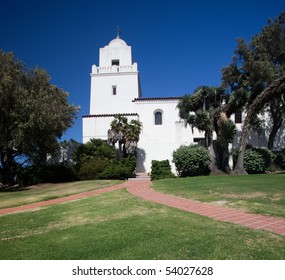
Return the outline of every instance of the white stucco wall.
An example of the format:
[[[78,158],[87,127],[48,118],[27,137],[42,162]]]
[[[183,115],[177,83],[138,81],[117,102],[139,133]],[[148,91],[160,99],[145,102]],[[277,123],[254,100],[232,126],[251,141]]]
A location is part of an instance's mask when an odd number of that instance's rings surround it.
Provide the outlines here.
[[[203,135],[196,130],[192,134],[192,129],[188,126],[186,126],[184,121],[180,120],[177,107],[178,99],[173,100],[169,99],[147,100],[142,99],[135,101],[135,110],[139,115],[139,119],[142,123],[143,127],[138,144],[138,155],[137,172],[151,172],[151,160],[169,160],[172,166],[172,171],[175,172],[175,167],[172,162],[172,155],[173,151],[182,145],[188,145],[193,143],[193,137],[203,137]],[[155,125],[154,114],[157,111],[162,112],[162,125]]]
[[[137,71],[129,72],[119,72],[116,71],[108,73],[91,73],[91,82],[90,105],[90,114],[103,114],[128,113],[132,113],[134,112],[132,100],[139,97],[139,80]],[[113,95],[113,87],[116,87],[116,95]]]

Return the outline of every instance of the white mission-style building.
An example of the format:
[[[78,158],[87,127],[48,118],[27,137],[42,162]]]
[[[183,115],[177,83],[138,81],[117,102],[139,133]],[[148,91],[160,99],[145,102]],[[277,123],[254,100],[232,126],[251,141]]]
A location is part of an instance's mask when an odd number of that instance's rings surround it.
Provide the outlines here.
[[[140,81],[137,63],[132,63],[132,53],[131,46],[129,46],[118,36],[99,51],[99,66],[93,65],[91,75],[90,106],[90,110],[89,115],[83,116],[83,144],[94,138],[107,140],[107,132],[115,115],[120,114],[127,117],[129,120],[136,119],[142,123],[142,132],[138,143],[137,156],[137,172],[151,172],[151,160],[163,160],[168,159],[172,164],[172,155],[173,151],[182,145],[187,145],[201,141],[204,137],[204,134],[186,125],[184,121],[179,118],[179,112],[177,108],[179,97],[154,98],[143,98]],[[264,132],[263,135],[252,135],[250,141],[261,146],[266,145],[266,138]],[[241,130],[242,116],[232,116],[233,120],[237,123],[237,128]],[[237,139],[232,145],[237,146]],[[174,166],[172,166],[173,171],[175,172]]]

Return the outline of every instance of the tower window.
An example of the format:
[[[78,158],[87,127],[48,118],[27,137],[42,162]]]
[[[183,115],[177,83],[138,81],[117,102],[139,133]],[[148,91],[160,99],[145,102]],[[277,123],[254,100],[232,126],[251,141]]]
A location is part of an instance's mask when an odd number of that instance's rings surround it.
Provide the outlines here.
[[[235,123],[238,124],[242,123],[242,111],[237,111],[235,114]]]
[[[117,86],[113,85],[115,86],[112,86],[112,93],[113,95],[117,95]]]
[[[119,65],[119,60],[112,60],[112,66],[119,66],[120,64]]]
[[[154,116],[155,120],[155,125],[162,125],[162,112],[160,111],[156,111],[158,112],[155,112]]]

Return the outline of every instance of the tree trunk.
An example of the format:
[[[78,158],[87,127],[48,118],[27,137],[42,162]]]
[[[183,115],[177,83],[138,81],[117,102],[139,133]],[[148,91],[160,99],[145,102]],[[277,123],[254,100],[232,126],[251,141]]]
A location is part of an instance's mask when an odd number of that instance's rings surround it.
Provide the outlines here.
[[[275,125],[273,125],[273,127],[270,133],[268,141],[267,148],[270,150],[272,150],[274,145],[274,141],[277,133],[282,124],[282,121],[281,124],[277,126]]]
[[[243,126],[242,133],[240,141],[238,158],[234,170],[234,174],[247,174],[244,168],[244,157],[246,145],[253,120],[260,111],[272,98],[280,96],[285,93],[285,76],[283,76],[276,80],[269,86],[260,94],[256,98],[253,102],[248,108],[246,117]]]
[[[216,140],[212,140],[211,143],[211,145],[209,147],[209,151],[211,158],[211,163],[209,167],[212,175],[225,175],[226,173],[223,169],[223,155],[218,144]]]
[[[2,173],[2,177],[3,185],[6,186],[12,186],[14,183],[14,177],[12,173],[11,166],[12,160],[12,155],[8,152],[1,152],[1,157]]]
[[[277,110],[275,105],[276,104],[272,103],[270,105],[270,110],[273,122],[273,125],[270,133],[268,142],[267,146],[269,150],[272,150],[274,145],[274,141],[277,133],[281,126],[283,122],[283,116],[282,112]]]

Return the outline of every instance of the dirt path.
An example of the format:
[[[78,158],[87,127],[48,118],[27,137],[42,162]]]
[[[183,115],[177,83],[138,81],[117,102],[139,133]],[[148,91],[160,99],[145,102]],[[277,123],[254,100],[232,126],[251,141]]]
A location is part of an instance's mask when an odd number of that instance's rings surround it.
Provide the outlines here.
[[[34,203],[11,208],[0,209],[0,215],[14,213],[34,209],[40,207],[76,200],[99,195],[103,193],[109,192],[121,189],[127,189],[129,193],[145,200],[194,213],[221,221],[237,224],[251,228],[261,230],[267,230],[281,235],[285,235],[285,219],[281,218],[265,216],[247,213],[239,210],[215,205],[208,203],[203,203],[196,201],[177,197],[170,195],[157,192],[150,188],[150,181],[147,177],[143,179],[127,181],[121,184],[96,190],[72,195],[65,197]]]

